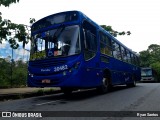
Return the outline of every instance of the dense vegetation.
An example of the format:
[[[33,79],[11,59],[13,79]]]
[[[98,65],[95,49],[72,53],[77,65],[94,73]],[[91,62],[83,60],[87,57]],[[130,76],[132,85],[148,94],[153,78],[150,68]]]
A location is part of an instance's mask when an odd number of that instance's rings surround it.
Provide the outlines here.
[[[22,59],[19,60],[14,62],[15,61],[11,62],[11,57],[9,57],[5,59],[4,58],[0,58],[0,88],[13,87],[21,87],[26,86],[27,72],[27,63],[22,61]]]

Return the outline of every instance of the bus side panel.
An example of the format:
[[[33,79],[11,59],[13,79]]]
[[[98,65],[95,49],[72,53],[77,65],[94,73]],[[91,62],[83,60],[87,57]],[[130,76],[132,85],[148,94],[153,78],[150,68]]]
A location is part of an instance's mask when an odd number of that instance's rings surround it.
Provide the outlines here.
[[[139,67],[133,66],[135,65],[129,64],[127,63],[116,59],[112,57],[106,57],[107,60],[108,58],[107,62],[101,62],[101,68],[104,69],[109,69],[110,73],[111,71],[112,78],[111,76],[111,81],[112,85],[122,84],[133,83],[133,75],[137,76],[136,77],[136,81],[139,80],[140,80],[140,71]]]

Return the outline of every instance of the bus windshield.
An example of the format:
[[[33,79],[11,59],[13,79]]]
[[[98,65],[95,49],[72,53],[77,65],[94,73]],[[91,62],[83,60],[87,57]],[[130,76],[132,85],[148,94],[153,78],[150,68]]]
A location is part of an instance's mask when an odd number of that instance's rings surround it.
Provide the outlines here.
[[[31,49],[31,51],[30,60],[41,59],[47,58],[50,57],[68,56],[72,55],[79,54],[81,50],[80,44],[79,33],[79,26],[77,25],[73,25],[75,26],[70,26],[64,27],[66,26],[60,26],[59,28],[46,31],[46,32],[36,34],[32,36]]]
[[[141,72],[141,76],[147,76],[145,77],[149,76],[152,76],[152,69],[142,69]]]

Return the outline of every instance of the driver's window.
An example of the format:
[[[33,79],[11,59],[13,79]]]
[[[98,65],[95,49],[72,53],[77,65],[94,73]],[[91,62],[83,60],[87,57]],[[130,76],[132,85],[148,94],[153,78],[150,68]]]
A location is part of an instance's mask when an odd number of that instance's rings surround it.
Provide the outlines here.
[[[84,50],[85,48],[84,53],[85,60],[88,60],[92,58],[96,55],[97,47],[96,32],[96,28],[88,22],[86,21],[84,21],[83,24],[84,40]]]

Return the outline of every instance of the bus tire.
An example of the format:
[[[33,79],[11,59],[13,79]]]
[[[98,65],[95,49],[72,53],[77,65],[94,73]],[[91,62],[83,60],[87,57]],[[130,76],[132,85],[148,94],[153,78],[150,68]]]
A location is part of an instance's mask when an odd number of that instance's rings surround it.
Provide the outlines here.
[[[97,91],[102,94],[109,92],[110,89],[109,80],[108,78],[103,78],[102,82],[104,83],[102,85],[97,87]]]
[[[61,87],[61,91],[66,95],[71,95],[73,90],[74,89],[63,87]]]
[[[136,78],[134,74],[132,77],[133,83],[131,83],[127,84],[127,87],[135,87],[136,85]]]

